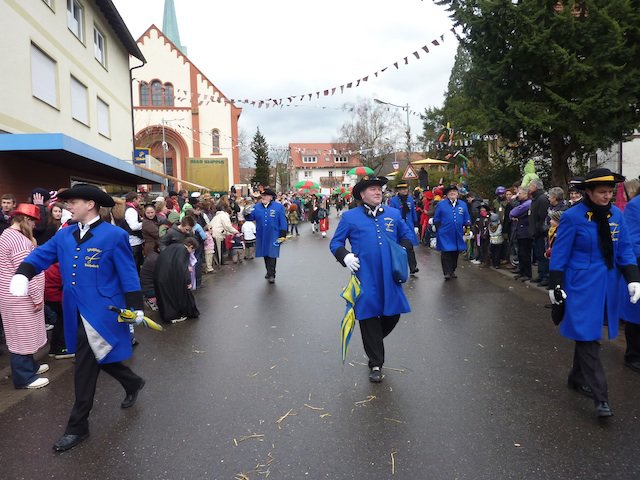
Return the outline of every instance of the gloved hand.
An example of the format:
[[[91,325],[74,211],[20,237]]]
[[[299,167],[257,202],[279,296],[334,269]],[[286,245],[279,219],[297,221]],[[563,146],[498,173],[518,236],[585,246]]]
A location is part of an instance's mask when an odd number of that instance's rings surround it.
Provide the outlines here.
[[[278,243],[283,243],[286,239],[286,237],[282,236],[284,237],[280,237],[275,241]]]
[[[414,231],[416,235],[419,235],[420,232],[419,227],[414,227]]]
[[[135,312],[136,316],[135,321],[134,320],[135,325],[141,325],[144,321],[144,312],[141,310],[136,310]]]
[[[559,286],[554,289],[548,290],[550,302],[555,305],[559,305],[563,303],[563,302],[567,297],[566,291],[562,290]]]
[[[632,304],[636,304],[640,298],[640,283],[636,282],[632,282],[628,284],[628,291],[630,298],[630,300]]]
[[[24,275],[20,274],[15,274],[11,279],[9,289],[11,295],[19,297],[23,297],[28,295],[28,290],[29,282],[28,278]]]
[[[355,273],[360,267],[360,263],[358,257],[356,257],[353,253],[349,253],[344,257],[343,261],[348,269],[352,272]]]

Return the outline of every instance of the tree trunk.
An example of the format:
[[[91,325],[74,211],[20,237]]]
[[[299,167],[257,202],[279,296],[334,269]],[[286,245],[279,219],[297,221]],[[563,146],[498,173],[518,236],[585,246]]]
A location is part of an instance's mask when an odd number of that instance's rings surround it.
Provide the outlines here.
[[[568,165],[568,160],[574,150],[571,144],[566,144],[560,136],[551,136],[550,142],[551,146],[552,170],[552,185],[546,186],[547,188],[557,186],[567,191],[569,179],[571,178],[571,172]]]

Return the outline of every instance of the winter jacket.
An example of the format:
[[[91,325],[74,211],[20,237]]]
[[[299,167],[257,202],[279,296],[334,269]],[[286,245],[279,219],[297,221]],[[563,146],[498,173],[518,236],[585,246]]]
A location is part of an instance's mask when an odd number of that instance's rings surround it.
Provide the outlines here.
[[[531,237],[535,238],[546,237],[547,233],[544,227],[545,220],[549,207],[549,201],[547,196],[544,191],[538,190],[532,194],[532,201],[530,209],[529,222],[529,232]]]

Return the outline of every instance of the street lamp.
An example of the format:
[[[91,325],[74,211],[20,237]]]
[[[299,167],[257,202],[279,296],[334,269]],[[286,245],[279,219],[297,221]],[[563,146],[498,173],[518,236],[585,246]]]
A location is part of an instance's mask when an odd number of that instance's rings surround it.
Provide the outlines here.
[[[378,104],[390,106],[394,107],[399,108],[406,111],[406,125],[407,147],[407,160],[409,165],[411,162],[411,138],[410,123],[409,118],[410,108],[408,102],[405,106],[395,104],[388,102],[383,101],[377,98],[373,98],[374,102]]]

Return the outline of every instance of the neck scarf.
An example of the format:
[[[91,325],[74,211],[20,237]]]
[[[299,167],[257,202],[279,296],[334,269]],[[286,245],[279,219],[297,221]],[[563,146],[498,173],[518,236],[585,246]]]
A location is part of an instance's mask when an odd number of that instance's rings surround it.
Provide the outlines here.
[[[375,217],[384,211],[380,205],[375,206],[364,203],[363,206],[367,214],[373,217]]]
[[[408,195],[400,195],[399,193],[398,197],[399,196],[401,203],[402,207],[401,211],[403,220],[404,219],[405,221],[409,212],[408,197]]]
[[[598,234],[598,241],[600,249],[609,270],[613,268],[613,242],[609,222],[611,204],[605,206],[595,205],[586,194],[583,199],[584,204],[588,207],[590,212],[593,212],[593,220],[597,222]]]

